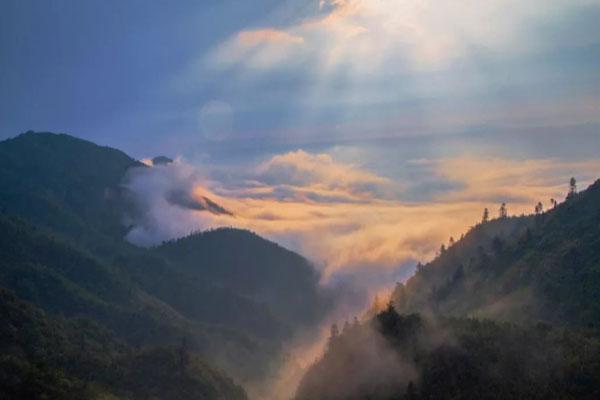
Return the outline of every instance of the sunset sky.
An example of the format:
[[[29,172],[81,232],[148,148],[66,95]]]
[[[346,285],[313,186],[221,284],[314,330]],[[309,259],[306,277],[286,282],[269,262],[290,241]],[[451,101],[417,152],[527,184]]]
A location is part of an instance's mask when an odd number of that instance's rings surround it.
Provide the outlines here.
[[[538,200],[548,206],[551,197],[563,200],[569,178],[576,175],[582,188],[600,176],[600,1],[596,0],[434,0],[325,0],[181,1],[175,10],[169,2],[129,1],[7,1],[0,3],[0,140],[28,130],[63,132],[118,148],[140,159],[162,154],[178,159],[175,163],[135,174],[128,183],[154,217],[131,231],[130,239],[146,245],[202,228],[229,225],[252,229],[302,253],[324,269],[326,280],[343,270],[377,283],[405,277],[417,260],[428,260],[450,235],[457,237],[479,220],[485,206],[495,215],[499,203],[507,202],[511,213],[530,213]],[[171,206],[163,198],[168,189],[183,187],[198,198],[207,196],[234,213],[234,217],[212,215]],[[376,268],[381,274],[360,275]]]

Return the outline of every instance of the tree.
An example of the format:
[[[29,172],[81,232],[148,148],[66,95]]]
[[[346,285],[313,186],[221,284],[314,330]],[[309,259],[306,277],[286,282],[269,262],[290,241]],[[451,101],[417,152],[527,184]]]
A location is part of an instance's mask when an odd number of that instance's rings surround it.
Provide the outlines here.
[[[339,335],[339,329],[337,323],[333,323],[331,326],[330,331],[330,341],[337,339]]]
[[[416,266],[416,271],[419,272],[424,268],[424,265],[420,262],[418,262]]]
[[[485,223],[489,221],[489,212],[488,208],[485,208],[483,213],[482,222],[483,223]]]
[[[349,331],[351,327],[350,323],[346,320],[344,323],[342,331],[343,333],[347,333]]]
[[[550,199],[550,203],[551,203],[553,208],[556,208],[557,204],[557,201],[553,198]]]
[[[181,345],[179,349],[179,355],[180,371],[182,374],[185,370],[189,362],[189,358],[190,358],[188,349],[187,338],[183,337],[181,341]]]
[[[503,202],[500,207],[499,212],[499,218],[507,218],[508,215],[506,203],[504,202]]]
[[[451,236],[449,240],[449,245],[450,247],[454,245],[455,243],[455,241],[453,237]]]
[[[539,214],[543,213],[543,204],[540,202],[538,202],[535,207],[535,214],[537,215],[541,215]]]
[[[577,192],[577,182],[575,178],[573,176],[570,180],[569,185],[569,192],[567,196],[568,199],[572,198]]]
[[[444,254],[446,252],[446,248],[444,244],[443,243],[440,247],[440,255]]]

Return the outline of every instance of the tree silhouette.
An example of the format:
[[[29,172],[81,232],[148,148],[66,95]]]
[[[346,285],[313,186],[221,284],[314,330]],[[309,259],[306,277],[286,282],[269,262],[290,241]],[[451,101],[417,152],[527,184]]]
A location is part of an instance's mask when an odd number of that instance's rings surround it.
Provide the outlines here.
[[[350,330],[351,326],[349,322],[349,321],[346,320],[344,323],[342,331],[343,333],[347,333]]]
[[[577,182],[575,178],[573,176],[570,180],[569,185],[569,192],[567,196],[568,199],[572,198],[577,192]]]
[[[553,208],[555,208],[557,205],[557,201],[553,198],[550,199],[550,203],[551,203]]]
[[[507,218],[508,215],[506,203],[504,202],[503,202],[500,207],[499,212],[499,218]]]
[[[539,214],[543,213],[543,204],[540,202],[538,202],[535,207],[535,214],[537,215],[541,215]]]
[[[482,222],[483,223],[485,223],[489,221],[489,212],[488,208],[485,208],[483,213]]]
[[[339,337],[339,329],[337,323],[333,323],[331,326],[330,330],[329,345],[330,347]]]

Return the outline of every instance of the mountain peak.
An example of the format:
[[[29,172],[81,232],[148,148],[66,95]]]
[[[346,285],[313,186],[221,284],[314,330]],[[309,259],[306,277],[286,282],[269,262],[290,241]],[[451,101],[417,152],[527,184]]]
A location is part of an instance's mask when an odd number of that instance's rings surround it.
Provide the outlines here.
[[[152,165],[166,165],[172,163],[174,160],[170,158],[163,155],[160,155],[155,157],[150,161],[152,161]]]

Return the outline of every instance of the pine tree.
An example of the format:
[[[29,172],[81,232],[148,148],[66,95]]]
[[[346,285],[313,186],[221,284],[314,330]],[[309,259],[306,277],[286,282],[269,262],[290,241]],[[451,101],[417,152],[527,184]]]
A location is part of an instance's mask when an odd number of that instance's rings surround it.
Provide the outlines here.
[[[567,197],[569,199],[573,197],[574,197],[577,192],[577,183],[575,178],[573,176],[570,180],[569,185],[569,191]]]
[[[330,331],[330,341],[335,339],[338,338],[339,334],[339,329],[337,323],[333,323],[331,326]]]
[[[500,207],[499,212],[499,218],[504,219],[502,218],[507,218],[508,215],[506,203],[503,202]]]
[[[483,223],[485,223],[489,221],[489,212],[488,208],[485,208],[483,213],[482,222]]]

